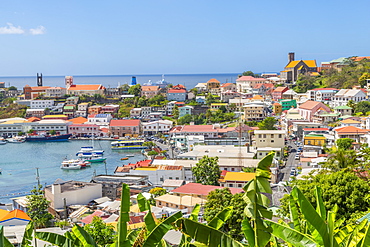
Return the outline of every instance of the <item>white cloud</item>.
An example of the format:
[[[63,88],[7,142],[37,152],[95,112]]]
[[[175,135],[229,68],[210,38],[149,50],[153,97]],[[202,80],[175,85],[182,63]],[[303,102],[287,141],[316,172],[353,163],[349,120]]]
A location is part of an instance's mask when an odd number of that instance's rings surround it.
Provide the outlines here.
[[[16,27],[11,23],[7,23],[7,26],[3,27],[0,27],[0,34],[22,34],[26,32],[20,27],[21,26]]]
[[[38,26],[37,28],[33,29],[32,28],[29,30],[30,34],[35,35],[45,34],[46,30],[47,29],[43,26]]]

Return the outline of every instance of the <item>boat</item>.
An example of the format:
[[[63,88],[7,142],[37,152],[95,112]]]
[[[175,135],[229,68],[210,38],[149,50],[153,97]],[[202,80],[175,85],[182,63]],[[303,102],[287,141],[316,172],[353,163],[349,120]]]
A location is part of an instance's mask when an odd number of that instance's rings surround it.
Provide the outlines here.
[[[93,155],[95,154],[89,156],[85,156],[84,155],[83,160],[93,163],[95,163],[103,162],[107,159],[105,158],[104,158],[100,155]]]
[[[62,163],[60,168],[63,169],[71,170],[75,170],[88,167],[89,165],[90,167],[90,162],[80,159],[73,159],[69,160],[64,160]]]
[[[128,140],[123,140],[111,142],[111,146],[112,150],[121,150],[138,149],[144,149],[148,147],[144,146],[143,145],[143,144],[145,141],[141,139],[132,139]]]
[[[4,145],[8,143],[7,142],[4,138],[0,138],[0,145]]]
[[[134,157],[134,155],[126,155],[126,157]]]
[[[121,158],[121,160],[128,160],[128,157],[123,157],[125,158]]]
[[[53,135],[45,135],[41,134],[43,135],[28,135],[25,139],[25,141],[32,142],[55,142],[64,141],[68,141],[68,139],[73,135],[71,134]]]
[[[25,139],[24,138],[16,137],[11,137],[13,138],[9,138],[5,140],[9,143],[15,143],[19,144],[20,143],[24,143],[25,141]]]
[[[143,85],[148,86],[159,86],[161,88],[166,88],[170,83],[169,84],[166,80],[165,82],[164,75],[162,75],[162,79],[158,81],[154,82],[153,83],[150,79],[147,83],[143,83]]]
[[[80,147],[82,148],[76,153],[76,156],[84,157],[88,157],[92,155],[103,155],[104,151],[105,150],[94,150],[94,147],[92,146],[88,146],[84,147]]]

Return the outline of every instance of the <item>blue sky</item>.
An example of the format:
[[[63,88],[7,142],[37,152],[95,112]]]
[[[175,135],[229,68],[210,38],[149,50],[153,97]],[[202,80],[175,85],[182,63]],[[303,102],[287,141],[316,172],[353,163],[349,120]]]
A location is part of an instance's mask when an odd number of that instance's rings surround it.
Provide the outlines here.
[[[40,72],[46,75],[106,75],[151,74],[216,73],[230,73],[251,70],[255,72],[270,72],[282,70],[287,61],[287,53],[291,51],[296,52],[296,59],[315,59],[319,62],[355,55],[360,56],[369,55],[370,34],[368,10],[370,6],[370,1],[344,1],[340,0],[314,1],[307,2],[286,0],[282,1],[212,0],[144,0],[128,1],[124,0],[92,1],[79,0],[51,1],[42,1],[14,0],[3,2],[0,11],[0,76],[18,76],[33,75]]]

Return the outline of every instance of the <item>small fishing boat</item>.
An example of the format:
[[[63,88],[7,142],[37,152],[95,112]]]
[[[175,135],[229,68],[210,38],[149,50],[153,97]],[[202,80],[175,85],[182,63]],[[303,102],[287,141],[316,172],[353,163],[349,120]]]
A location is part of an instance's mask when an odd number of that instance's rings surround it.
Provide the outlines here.
[[[134,157],[134,155],[126,155],[126,157]]]
[[[121,158],[121,160],[128,160],[128,157],[123,157],[125,158]]]
[[[25,141],[25,140],[24,138],[16,137],[11,137],[13,138],[9,138],[5,140],[9,143],[15,143],[17,144],[26,142]]]

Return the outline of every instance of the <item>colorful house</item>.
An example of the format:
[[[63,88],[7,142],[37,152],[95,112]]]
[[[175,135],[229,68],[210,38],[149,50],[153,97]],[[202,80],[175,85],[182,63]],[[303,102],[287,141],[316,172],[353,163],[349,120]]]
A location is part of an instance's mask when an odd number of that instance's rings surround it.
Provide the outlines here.
[[[278,101],[282,99],[283,99],[283,93],[289,90],[289,88],[287,87],[277,87],[272,93],[272,97],[274,101]]]
[[[0,209],[0,225],[5,226],[12,226],[23,225],[27,225],[31,219],[24,211],[17,209],[10,211],[11,212],[4,210]]]
[[[282,109],[283,111],[288,110],[292,108],[296,108],[297,106],[296,100],[290,99],[283,99],[285,100],[281,100],[278,102],[282,105]]]
[[[280,77],[288,82],[293,82],[297,81],[299,75],[302,74],[307,74],[312,75],[310,74],[316,75],[317,73],[317,69],[316,60],[294,60],[295,53],[289,53],[288,56],[288,63],[285,67],[284,71],[280,71]]]
[[[254,179],[256,175],[255,173],[239,172],[226,172],[226,173],[223,178],[219,180],[220,184],[220,186],[224,187],[237,188],[243,188],[245,184],[247,184],[249,181]]]
[[[304,145],[319,146],[323,146],[326,142],[326,137],[322,134],[309,134],[304,136]]]
[[[302,117],[307,120],[312,121],[314,115],[317,111],[322,110],[329,113],[330,112],[330,108],[321,102],[313,101],[309,100],[307,101],[298,107],[299,112]]]
[[[276,115],[278,115],[282,113],[282,105],[279,103],[275,102],[273,105],[273,113]]]

